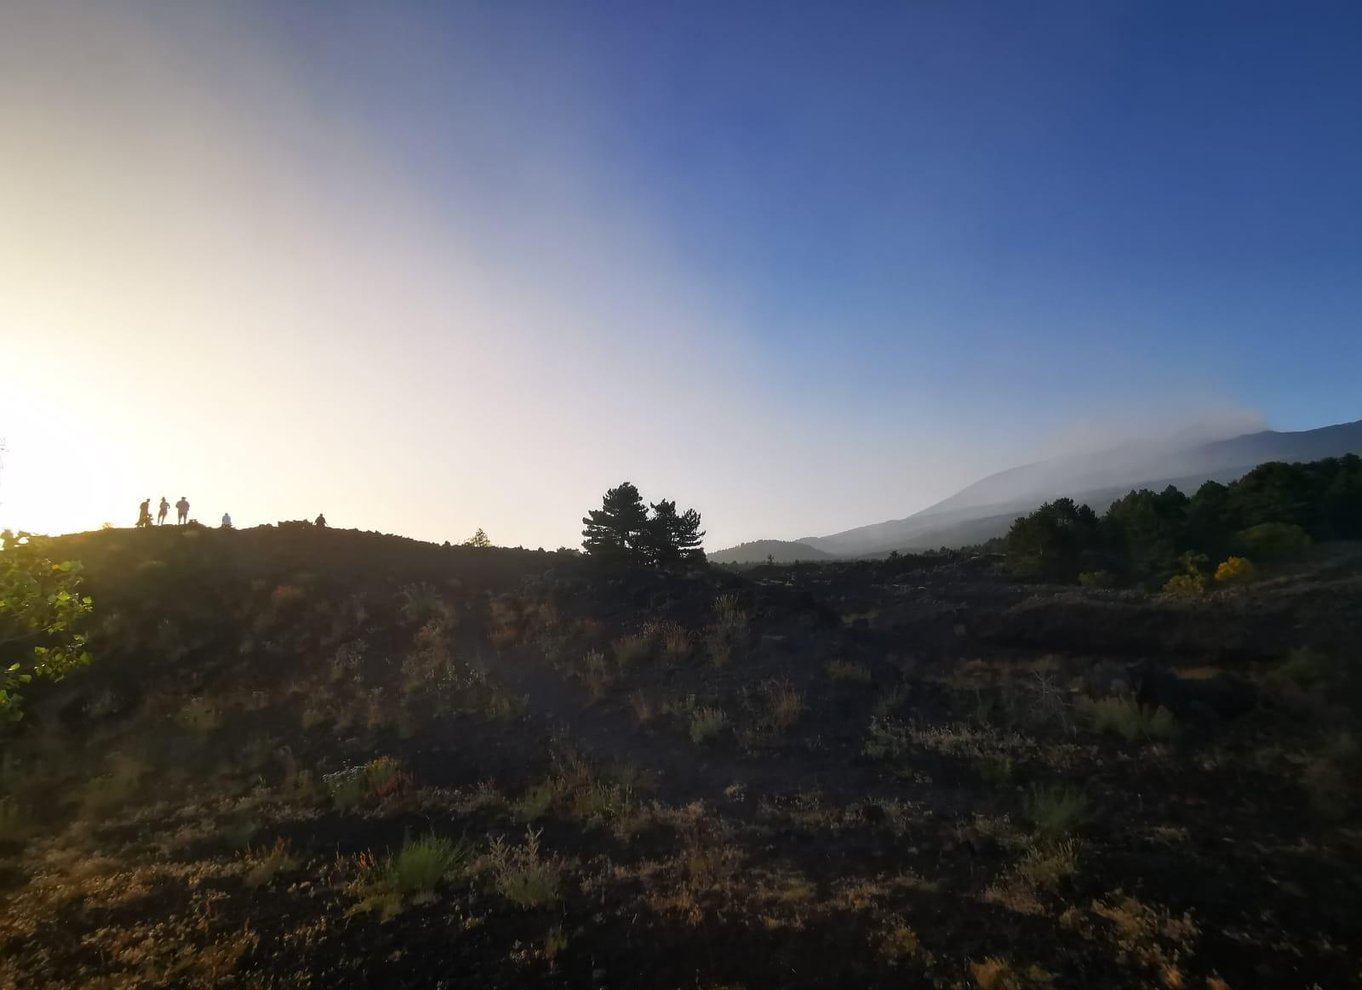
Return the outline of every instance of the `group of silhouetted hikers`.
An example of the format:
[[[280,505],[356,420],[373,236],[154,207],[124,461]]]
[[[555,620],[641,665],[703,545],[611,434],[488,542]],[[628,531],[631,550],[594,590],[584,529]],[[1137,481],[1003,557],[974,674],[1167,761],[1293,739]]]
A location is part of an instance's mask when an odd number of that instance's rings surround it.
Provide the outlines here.
[[[150,528],[153,524],[151,514],[151,499],[147,498],[139,506],[136,528]],[[189,515],[190,504],[184,495],[174,505],[177,511],[177,525],[183,525],[189,522]],[[156,525],[164,525],[171,505],[164,495],[160,501],[156,521]],[[229,513],[224,512],[220,524],[223,529],[233,529],[233,523]],[[314,525],[320,528],[325,528],[327,524],[324,514],[319,514],[316,519]]]
[[[136,527],[141,528],[152,526],[152,521],[150,507],[152,499],[148,498],[140,504]],[[190,504],[184,495],[174,504],[177,511],[177,524],[182,525],[187,524]],[[171,505],[164,495],[160,501],[157,517],[157,525],[164,525]],[[224,521],[229,517],[224,516]]]

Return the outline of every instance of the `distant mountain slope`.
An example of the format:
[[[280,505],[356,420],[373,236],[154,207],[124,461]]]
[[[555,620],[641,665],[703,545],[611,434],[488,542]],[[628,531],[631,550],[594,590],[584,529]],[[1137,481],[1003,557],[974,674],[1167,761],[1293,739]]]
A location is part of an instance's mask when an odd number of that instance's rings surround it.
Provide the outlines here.
[[[777,540],[759,540],[707,554],[707,559],[714,563],[765,563],[769,558],[777,563],[792,563],[796,561],[809,561],[827,559],[829,555],[822,551],[803,543]]]
[[[803,539],[803,544],[833,556],[875,555],[893,550],[917,550],[977,542],[1005,533],[1013,518],[1053,498],[1070,497],[1099,511],[1134,488],[1160,489],[1170,484],[1191,491],[1207,480],[1231,481],[1267,460],[1306,461],[1362,451],[1362,420],[1358,421],[1301,432],[1264,431],[1213,442],[1171,449],[1166,445],[1135,445],[1097,453],[1065,457],[1010,469],[982,479],[952,496],[907,518],[860,527],[823,537]]]

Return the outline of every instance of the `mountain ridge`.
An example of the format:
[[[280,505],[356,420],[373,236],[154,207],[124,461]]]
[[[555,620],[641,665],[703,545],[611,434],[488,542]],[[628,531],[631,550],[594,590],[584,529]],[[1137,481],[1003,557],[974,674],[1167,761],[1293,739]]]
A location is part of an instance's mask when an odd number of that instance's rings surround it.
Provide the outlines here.
[[[1305,461],[1362,452],[1362,423],[1362,419],[1298,432],[1265,430],[1173,448],[1157,443],[1135,444],[1016,466],[988,475],[920,511],[901,518],[853,528],[820,537],[806,537],[796,541],[753,541],[807,547],[829,557],[877,556],[894,550],[909,551],[980,542],[1005,533],[1012,520],[1055,498],[1070,497],[1099,511],[1131,490],[1172,486],[1191,491],[1206,481],[1229,482],[1265,461]],[[711,558],[734,563],[735,553],[750,543],[712,553]]]

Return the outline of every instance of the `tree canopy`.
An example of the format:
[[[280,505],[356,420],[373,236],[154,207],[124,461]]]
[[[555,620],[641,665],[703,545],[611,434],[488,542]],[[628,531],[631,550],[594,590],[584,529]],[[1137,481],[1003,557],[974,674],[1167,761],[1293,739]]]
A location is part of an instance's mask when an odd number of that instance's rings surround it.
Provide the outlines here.
[[[1349,455],[1307,463],[1270,462],[1260,465],[1233,483],[1206,482],[1190,498],[1172,485],[1159,492],[1136,490],[1113,502],[1101,517],[1067,499],[1057,500],[1014,522],[1004,541],[1010,570],[1019,577],[1072,581],[1085,571],[1107,571],[1128,582],[1157,586],[1186,568],[1186,554],[1203,555],[1212,562],[1234,553],[1256,561],[1283,559],[1299,553],[1313,541],[1362,538],[1362,457]]]
[[[583,547],[588,554],[596,558],[640,565],[665,565],[688,560],[703,560],[701,517],[694,509],[678,512],[676,502],[665,499],[646,505],[636,486],[627,481],[604,493],[601,509],[591,509],[583,519]]]

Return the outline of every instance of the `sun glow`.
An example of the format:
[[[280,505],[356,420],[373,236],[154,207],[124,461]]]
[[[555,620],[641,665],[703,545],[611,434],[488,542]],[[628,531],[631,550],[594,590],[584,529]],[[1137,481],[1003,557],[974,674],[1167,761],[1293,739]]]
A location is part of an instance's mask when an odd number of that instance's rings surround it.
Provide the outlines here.
[[[138,490],[140,469],[117,436],[119,417],[110,411],[100,413],[98,396],[68,396],[63,389],[46,390],[9,382],[0,398],[0,435],[5,440],[4,467],[0,474],[0,527],[47,533],[59,533],[97,528],[103,522],[129,526],[135,518],[136,504],[128,504],[128,493]]]

